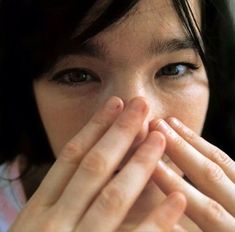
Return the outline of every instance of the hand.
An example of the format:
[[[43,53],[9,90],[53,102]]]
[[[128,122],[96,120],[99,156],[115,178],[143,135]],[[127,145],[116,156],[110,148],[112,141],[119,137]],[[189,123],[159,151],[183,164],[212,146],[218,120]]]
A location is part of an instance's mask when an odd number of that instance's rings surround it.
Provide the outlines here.
[[[152,121],[150,126],[151,130],[157,130],[164,134],[166,138],[167,144],[166,152],[174,163],[181,169],[194,185],[194,187],[185,181],[164,163],[160,162],[153,175],[153,179],[166,194],[168,194],[173,191],[181,191],[186,195],[188,204],[187,205],[186,214],[204,231],[212,231],[229,232],[235,231],[235,164],[233,160],[221,150],[206,141],[184,125],[182,122],[174,118],[169,118],[166,123],[164,120]]]
[[[18,217],[12,227],[10,231],[25,232],[36,232],[40,231],[49,232],[58,232],[93,231],[98,232],[113,231],[118,228],[129,210],[149,180],[154,170],[156,164],[161,157],[165,148],[165,140],[163,135],[158,132],[152,132],[136,151],[131,158],[118,174],[114,175],[120,163],[130,147],[142,126],[148,111],[148,107],[142,98],[133,99],[123,111],[123,103],[118,97],[112,97],[92,118],[71,141],[66,144],[61,153],[37,190]],[[169,231],[175,226],[183,212],[186,205],[186,201],[184,195],[179,193],[175,193],[167,197],[165,201],[141,222],[136,225],[135,231],[143,231],[147,228],[151,231]]]

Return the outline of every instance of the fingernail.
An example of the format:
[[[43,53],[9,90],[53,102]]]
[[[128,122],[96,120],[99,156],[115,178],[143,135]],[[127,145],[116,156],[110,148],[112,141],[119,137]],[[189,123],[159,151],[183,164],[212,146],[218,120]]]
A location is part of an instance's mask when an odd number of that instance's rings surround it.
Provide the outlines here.
[[[156,129],[157,129],[173,138],[176,138],[177,136],[176,132],[163,120],[162,119],[158,121],[156,125]]]
[[[170,128],[167,123],[163,120],[158,120],[158,122],[156,122],[156,127],[155,125],[156,129],[163,129],[165,131],[169,131],[170,129]]]
[[[119,109],[121,106],[121,102],[119,98],[112,96],[114,97],[112,97],[106,102],[105,107],[107,109],[112,110],[110,111],[115,111]]]
[[[186,199],[185,197],[182,193],[176,192],[172,193],[168,196],[168,202],[172,207],[177,208],[184,208],[184,207],[186,203]]]
[[[181,124],[179,120],[175,118],[171,118],[170,120],[172,124],[173,123],[176,127],[180,127]]]
[[[171,170],[170,169],[164,162],[165,161],[160,160],[158,161],[158,165],[162,170],[167,171]]]
[[[171,118],[170,121],[170,123],[173,127],[174,129],[174,127],[184,133],[184,135],[186,135],[189,137],[187,138],[192,138],[192,137],[194,133],[194,132],[180,121],[179,120],[175,118]]]
[[[137,98],[138,99],[135,99],[130,102],[129,109],[133,110],[131,111],[141,112],[145,112],[147,107],[145,102],[144,101]]]
[[[163,146],[164,142],[163,136],[159,133],[157,132],[152,132],[149,136],[146,142],[151,145],[157,146],[155,145],[162,146]]]

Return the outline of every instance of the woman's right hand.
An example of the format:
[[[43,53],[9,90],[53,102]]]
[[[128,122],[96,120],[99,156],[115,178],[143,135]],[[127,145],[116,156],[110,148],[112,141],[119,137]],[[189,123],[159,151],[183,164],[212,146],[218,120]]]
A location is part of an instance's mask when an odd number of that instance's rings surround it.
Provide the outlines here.
[[[143,98],[139,97],[132,100],[123,111],[123,102],[118,97],[112,97],[91,119],[70,142],[66,144],[61,153],[35,193],[15,221],[10,230],[12,232],[56,232],[94,231],[98,232],[113,231],[117,230],[126,216],[128,211],[142,191],[150,178],[156,166],[156,164],[161,157],[165,148],[165,137],[159,132],[151,132],[146,139],[138,148],[131,158],[120,171],[115,176],[114,174],[141,128],[148,111],[148,108]],[[177,223],[185,208],[186,202],[184,195],[180,193],[173,193],[141,222],[137,222],[134,231],[171,231]]]

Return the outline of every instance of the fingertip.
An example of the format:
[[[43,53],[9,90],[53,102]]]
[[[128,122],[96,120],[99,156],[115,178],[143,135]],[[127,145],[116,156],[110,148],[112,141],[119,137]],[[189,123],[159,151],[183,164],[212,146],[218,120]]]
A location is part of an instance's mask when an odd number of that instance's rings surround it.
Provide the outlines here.
[[[107,100],[106,105],[108,108],[118,110],[122,110],[124,108],[124,104],[121,98],[120,98],[116,96],[112,96]]]
[[[180,121],[175,117],[168,117],[166,120],[168,123],[176,125],[180,125]]]
[[[123,100],[125,109],[128,106],[133,104],[134,102],[136,106],[141,106],[141,107],[144,113],[145,112],[147,114],[149,110],[149,105],[146,100],[146,98],[140,96],[136,96],[138,97],[135,97],[127,101]]]
[[[162,148],[164,149],[166,145],[166,139],[163,133],[162,133],[158,131],[154,131],[150,132],[151,135],[152,136],[158,140],[158,144],[162,146],[160,147],[164,147]]]
[[[149,124],[149,130],[152,131],[157,131],[157,126],[159,122],[159,121],[163,120],[159,118],[160,119],[153,119]]]
[[[183,193],[179,192],[172,192],[172,193],[168,195],[167,199],[171,205],[175,208],[181,209],[183,212],[185,209],[187,204],[187,200],[185,195]]]
[[[178,224],[177,224],[173,227],[172,232],[186,232],[186,231],[183,227]]]

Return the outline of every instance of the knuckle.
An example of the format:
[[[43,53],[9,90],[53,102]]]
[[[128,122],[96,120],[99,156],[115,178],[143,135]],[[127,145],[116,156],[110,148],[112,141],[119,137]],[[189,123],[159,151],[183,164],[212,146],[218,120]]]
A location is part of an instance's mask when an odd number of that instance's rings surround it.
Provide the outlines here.
[[[211,199],[209,199],[207,204],[206,205],[206,210],[204,212],[205,219],[208,224],[219,224],[223,222],[224,220],[224,214],[225,210],[224,209],[220,204],[215,201]]]
[[[116,124],[117,128],[123,130],[128,130],[132,128],[132,124],[134,124],[129,122],[130,121],[124,120],[118,120]]]
[[[158,225],[158,221],[154,220],[153,222],[148,222],[140,225],[140,227],[138,227],[131,231],[134,232],[150,232],[154,231],[157,232],[161,232],[163,231],[161,227],[161,226]]]
[[[136,126],[137,124],[136,120],[132,118],[131,119],[127,119],[127,117],[123,117],[125,116],[122,117],[118,120],[117,121],[115,124],[116,127],[120,130],[127,132],[132,132]]]
[[[221,168],[216,164],[210,161],[206,161],[205,164],[204,168],[204,172],[205,180],[210,182],[214,182],[214,183],[219,181],[223,179],[224,175],[224,174]]]
[[[183,149],[185,146],[185,142],[181,137],[177,136],[174,138],[174,143],[178,146],[182,147]]]
[[[150,145],[144,144],[144,147],[141,147],[145,149],[141,149],[133,156],[132,160],[134,163],[135,164],[147,167],[149,166],[153,166],[154,163],[156,163],[156,154],[152,154],[152,146]]]
[[[107,168],[106,161],[101,151],[95,150],[97,151],[93,151],[84,158],[80,165],[80,168],[87,173],[94,175],[100,175],[103,173],[105,173]]]
[[[99,127],[106,127],[107,123],[107,121],[105,119],[104,114],[103,117],[97,117],[99,116],[92,118],[91,122]]]
[[[195,140],[197,135],[195,135],[197,134],[189,129],[185,128],[184,128],[186,140],[193,141]]]
[[[80,159],[80,155],[79,157],[80,151],[78,144],[75,143],[70,141],[70,142],[67,143],[63,149],[61,153],[60,158],[61,158],[65,161],[69,163],[77,163]]]
[[[212,146],[211,150],[210,151],[211,156],[214,161],[220,161],[225,159],[223,158],[225,158],[220,150],[221,149],[216,148],[218,147]]]
[[[103,214],[104,213],[110,215],[110,214],[112,215],[117,213],[121,211],[123,208],[125,204],[125,199],[124,192],[114,184],[111,184],[111,185],[104,188],[101,192],[99,202],[99,208]]]
[[[230,157],[218,148],[214,146],[213,145],[210,151],[211,157],[211,158],[214,162],[222,164],[226,164],[224,165],[228,166],[232,165],[233,162]]]

